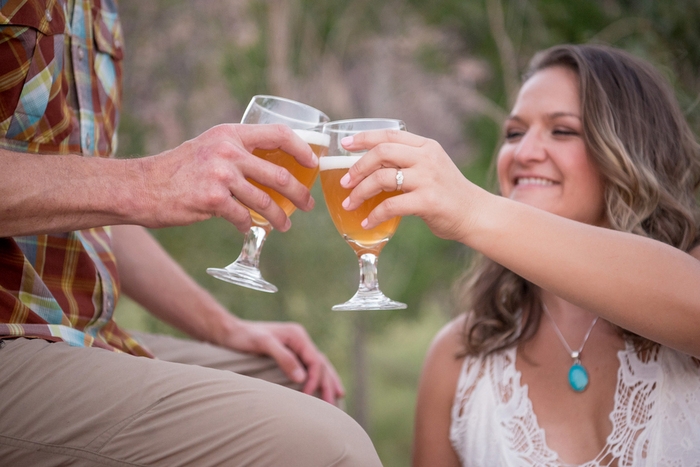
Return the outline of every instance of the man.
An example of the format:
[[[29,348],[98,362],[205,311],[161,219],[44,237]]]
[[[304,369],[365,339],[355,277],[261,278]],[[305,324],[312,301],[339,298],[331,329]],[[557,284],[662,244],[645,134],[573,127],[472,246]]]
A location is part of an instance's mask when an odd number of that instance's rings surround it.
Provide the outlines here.
[[[282,193],[300,209],[310,210],[314,203],[308,190],[285,170],[254,157],[253,148],[283,148],[309,168],[319,163],[307,144],[284,126],[220,125],[163,154],[132,160],[113,160],[121,92],[122,36],[114,0],[0,0],[0,323],[0,458],[9,465],[381,465],[367,436],[352,419],[332,405],[281,386],[237,374],[242,373],[297,387],[331,402],[344,395],[341,383],[332,366],[298,324],[253,322],[235,318],[183,271],[143,228],[184,225],[220,215],[245,232],[251,223],[248,211],[236,199],[268,218],[273,227],[283,232],[291,226],[288,217],[269,197],[246,180],[253,179]],[[207,344],[146,335],[131,335],[117,326],[111,316],[121,290],[159,317]]]

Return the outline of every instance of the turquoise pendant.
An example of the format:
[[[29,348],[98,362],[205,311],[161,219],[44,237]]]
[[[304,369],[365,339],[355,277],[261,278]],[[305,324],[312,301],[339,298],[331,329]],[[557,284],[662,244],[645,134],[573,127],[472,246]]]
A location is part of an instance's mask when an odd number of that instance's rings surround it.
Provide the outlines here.
[[[572,389],[577,392],[581,392],[585,390],[588,385],[589,381],[588,373],[584,367],[580,363],[580,361],[575,361],[571,367],[568,374],[569,383]]]

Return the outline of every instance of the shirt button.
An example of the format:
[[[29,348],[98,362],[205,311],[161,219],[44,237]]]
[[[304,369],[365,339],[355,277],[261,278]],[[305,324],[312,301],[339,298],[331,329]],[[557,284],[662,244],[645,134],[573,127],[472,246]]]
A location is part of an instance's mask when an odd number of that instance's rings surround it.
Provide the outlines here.
[[[84,58],[84,51],[82,47],[83,46],[78,46],[78,59],[81,60]]]
[[[52,17],[51,13],[49,9],[46,9],[45,12],[45,17],[48,22],[50,22],[52,21]]]
[[[91,136],[88,134],[86,137],[85,143],[87,148],[89,149],[91,146]]]

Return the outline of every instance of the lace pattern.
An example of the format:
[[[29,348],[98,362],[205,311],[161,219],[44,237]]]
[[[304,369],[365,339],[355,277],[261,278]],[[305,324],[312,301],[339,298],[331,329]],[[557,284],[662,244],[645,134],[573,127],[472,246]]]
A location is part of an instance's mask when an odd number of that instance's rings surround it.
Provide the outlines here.
[[[700,370],[692,358],[664,347],[640,355],[628,343],[626,348],[617,353],[620,363],[613,411],[610,415],[612,429],[605,446],[596,458],[581,466],[588,467],[666,466],[671,467],[700,466]],[[544,430],[538,425],[527,390],[520,382],[520,373],[515,366],[516,349],[511,349],[486,357],[465,359],[459,379],[453,406],[450,439],[464,466],[488,466],[499,465],[516,467],[537,466],[560,467],[565,465],[546,443]]]

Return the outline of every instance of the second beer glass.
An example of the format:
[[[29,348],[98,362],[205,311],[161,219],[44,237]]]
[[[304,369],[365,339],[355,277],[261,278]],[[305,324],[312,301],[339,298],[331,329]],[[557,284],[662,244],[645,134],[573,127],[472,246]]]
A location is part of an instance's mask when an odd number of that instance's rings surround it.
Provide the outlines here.
[[[390,219],[371,229],[364,229],[360,224],[375,207],[387,198],[399,194],[400,192],[383,192],[367,200],[357,210],[347,211],[341,206],[343,201],[351,192],[340,185],[340,180],[352,165],[362,157],[362,153],[352,153],[345,150],[340,142],[343,138],[363,131],[383,129],[405,130],[405,125],[401,120],[385,119],[355,119],[331,122],[324,125],[323,132],[330,137],[327,155],[320,158],[321,181],[324,197],[331,217],[338,231],[355,252],[358,258],[360,269],[360,281],[357,293],[347,302],[333,306],[332,310],[379,310],[406,309],[406,304],[389,299],[379,289],[377,274],[377,263],[380,252],[394,233],[400,221],[400,216]]]
[[[330,121],[326,114],[308,105],[284,98],[273,96],[258,95],[252,98],[243,116],[241,123],[250,124],[284,124],[292,128],[302,139],[306,141],[317,156],[323,155],[328,147],[328,137],[321,132],[321,125]],[[256,290],[267,292],[277,292],[277,287],[263,278],[259,269],[259,256],[266,237],[272,228],[267,220],[251,209],[250,211],[253,224],[245,236],[241,253],[235,261],[224,268],[208,268],[207,273],[219,279]],[[304,185],[311,188],[318,174],[318,168],[307,168],[298,163],[294,157],[279,149],[269,150],[255,149],[252,154],[285,168]],[[296,209],[293,203],[272,189],[249,180],[254,185],[264,191],[290,216]]]

